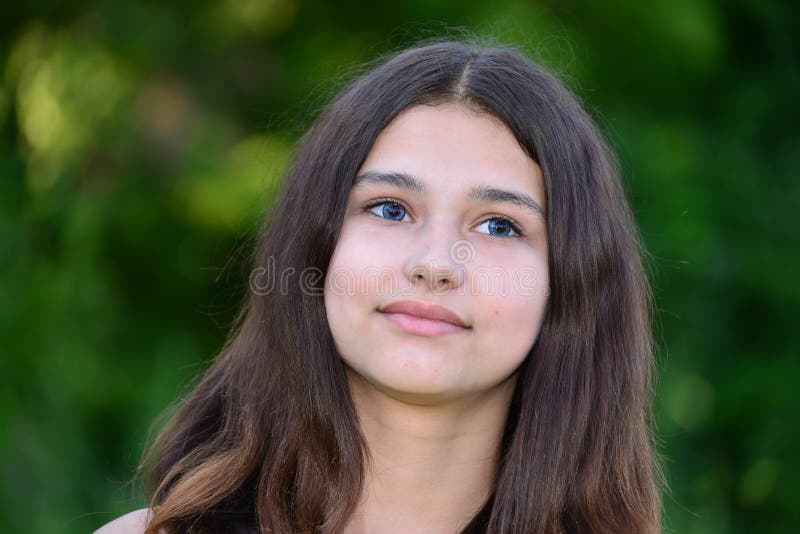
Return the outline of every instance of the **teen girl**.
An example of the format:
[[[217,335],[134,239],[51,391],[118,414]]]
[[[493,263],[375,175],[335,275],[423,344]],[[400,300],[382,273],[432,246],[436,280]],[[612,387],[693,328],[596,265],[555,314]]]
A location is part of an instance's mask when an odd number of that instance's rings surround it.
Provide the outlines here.
[[[149,455],[150,507],[118,519],[99,532],[347,533],[657,533],[660,513],[657,470],[647,426],[652,360],[648,286],[641,259],[642,251],[612,155],[589,116],[561,84],[521,54],[504,47],[484,48],[447,41],[428,43],[393,55],[339,93],[299,142],[274,207],[266,214],[254,259],[250,297],[225,348],[157,440]]]

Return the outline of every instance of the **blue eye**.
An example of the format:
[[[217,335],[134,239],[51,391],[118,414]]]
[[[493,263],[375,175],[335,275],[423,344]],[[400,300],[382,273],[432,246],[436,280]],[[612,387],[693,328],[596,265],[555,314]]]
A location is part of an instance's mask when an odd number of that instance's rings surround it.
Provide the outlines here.
[[[384,200],[374,203],[366,207],[370,212],[381,217],[391,220],[402,221],[406,214],[406,209],[404,205],[396,201],[388,200]],[[380,213],[375,213],[374,209],[380,207],[381,207]]]
[[[522,234],[521,229],[510,219],[503,217],[497,217],[497,216],[486,220],[478,226],[488,225],[489,235],[500,237],[520,237]],[[513,231],[514,235],[510,235]]]
[[[392,221],[403,221],[407,215],[407,208],[402,202],[392,199],[380,199],[363,208],[377,216]],[[501,216],[494,216],[484,221],[478,226],[488,225],[488,235],[501,238],[511,238],[523,236],[521,229],[512,219]]]

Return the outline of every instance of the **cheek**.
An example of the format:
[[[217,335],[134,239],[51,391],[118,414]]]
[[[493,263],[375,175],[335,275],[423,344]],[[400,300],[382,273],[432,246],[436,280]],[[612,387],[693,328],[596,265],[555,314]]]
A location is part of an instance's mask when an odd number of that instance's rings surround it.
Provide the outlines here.
[[[478,374],[486,376],[505,377],[516,371],[524,361],[538,338],[543,314],[543,305],[529,297],[514,296],[502,300],[502,302],[494,301],[486,308],[487,312],[482,319],[484,334],[480,339],[477,353],[483,370]]]
[[[546,251],[528,250],[518,254],[505,253],[497,257],[486,256],[488,260],[472,269],[468,277],[471,293],[489,302],[497,302],[495,308],[498,314],[506,314],[502,310],[507,307],[518,311],[523,308],[534,310],[542,307],[549,295],[549,282]]]
[[[532,344],[538,335],[546,304],[545,300],[536,296],[528,296],[517,294],[512,294],[506,297],[498,296],[488,298],[485,308],[486,312],[483,318],[484,327],[506,347],[512,344],[517,347],[521,345]]]
[[[334,298],[339,299],[348,298],[353,304],[362,303],[366,299],[374,302],[375,307],[388,298],[395,298],[400,293],[401,271],[394,264],[397,249],[387,239],[377,240],[352,229],[348,232],[343,232],[332,257],[326,279],[326,291],[330,290]]]
[[[488,277],[481,285],[481,307],[484,311],[480,316],[480,321],[486,335],[484,339],[484,350],[492,353],[496,358],[507,360],[509,365],[516,365],[524,358],[538,337],[548,298],[548,280],[546,264],[539,261],[529,261],[526,265],[513,268],[505,272],[506,276],[496,277],[493,283],[488,282]]]

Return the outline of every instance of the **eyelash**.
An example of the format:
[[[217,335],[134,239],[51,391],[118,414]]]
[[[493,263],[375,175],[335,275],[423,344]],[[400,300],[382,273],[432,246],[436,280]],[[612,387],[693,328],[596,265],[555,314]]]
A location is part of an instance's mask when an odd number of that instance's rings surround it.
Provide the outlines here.
[[[499,236],[491,236],[494,237],[498,237],[502,239],[517,238],[525,237],[525,235],[518,224],[512,219],[506,216],[499,215],[495,215],[482,221],[481,224],[491,220],[500,220],[508,224],[514,232],[515,232],[519,235]],[[397,204],[403,207],[406,212],[410,211],[407,205],[402,201],[398,199],[389,197],[383,197],[385,198],[376,199],[364,206],[363,209],[367,211],[384,204]]]

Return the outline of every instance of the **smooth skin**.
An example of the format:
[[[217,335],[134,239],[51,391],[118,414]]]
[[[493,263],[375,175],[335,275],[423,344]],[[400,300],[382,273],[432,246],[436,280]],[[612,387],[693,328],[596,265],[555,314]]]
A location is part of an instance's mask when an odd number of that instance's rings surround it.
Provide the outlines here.
[[[475,187],[494,188],[529,197],[545,211],[544,183],[541,170],[518,143],[509,129],[494,117],[451,104],[411,107],[400,114],[381,132],[356,176],[366,173],[406,173],[424,187],[421,193],[392,184],[364,181],[351,190],[342,230],[327,273],[324,299],[328,320],[338,351],[346,365],[347,377],[370,454],[365,485],[344,534],[454,533],[464,526],[490,494],[504,425],[519,368],[538,336],[548,297],[547,233],[544,214],[513,203],[471,199],[468,193]],[[409,333],[387,319],[377,308],[398,300],[413,300],[443,305],[456,313],[470,328],[436,337]],[[99,534],[143,533],[147,510],[138,510],[100,528]],[[504,220],[511,219],[520,232],[513,231]],[[389,204],[375,205],[376,201],[389,198]]]
[[[357,174],[405,173],[423,184],[423,192],[376,181],[356,182],[349,199],[343,227],[326,277],[325,302],[329,324],[338,350],[345,363],[350,387],[372,459],[358,506],[345,533],[453,533],[466,524],[491,491],[500,442],[518,370],[538,336],[548,294],[546,223],[543,214],[512,203],[470,199],[469,190],[483,186],[529,196],[544,209],[544,188],[541,170],[520,146],[509,129],[496,118],[453,105],[411,107],[396,117],[380,134]],[[377,309],[398,299],[437,303],[451,309],[471,327],[455,333],[431,337],[407,332],[388,319]],[[498,223],[497,216],[511,218],[521,231],[521,236]],[[394,199],[387,205],[373,205],[385,198]]]

